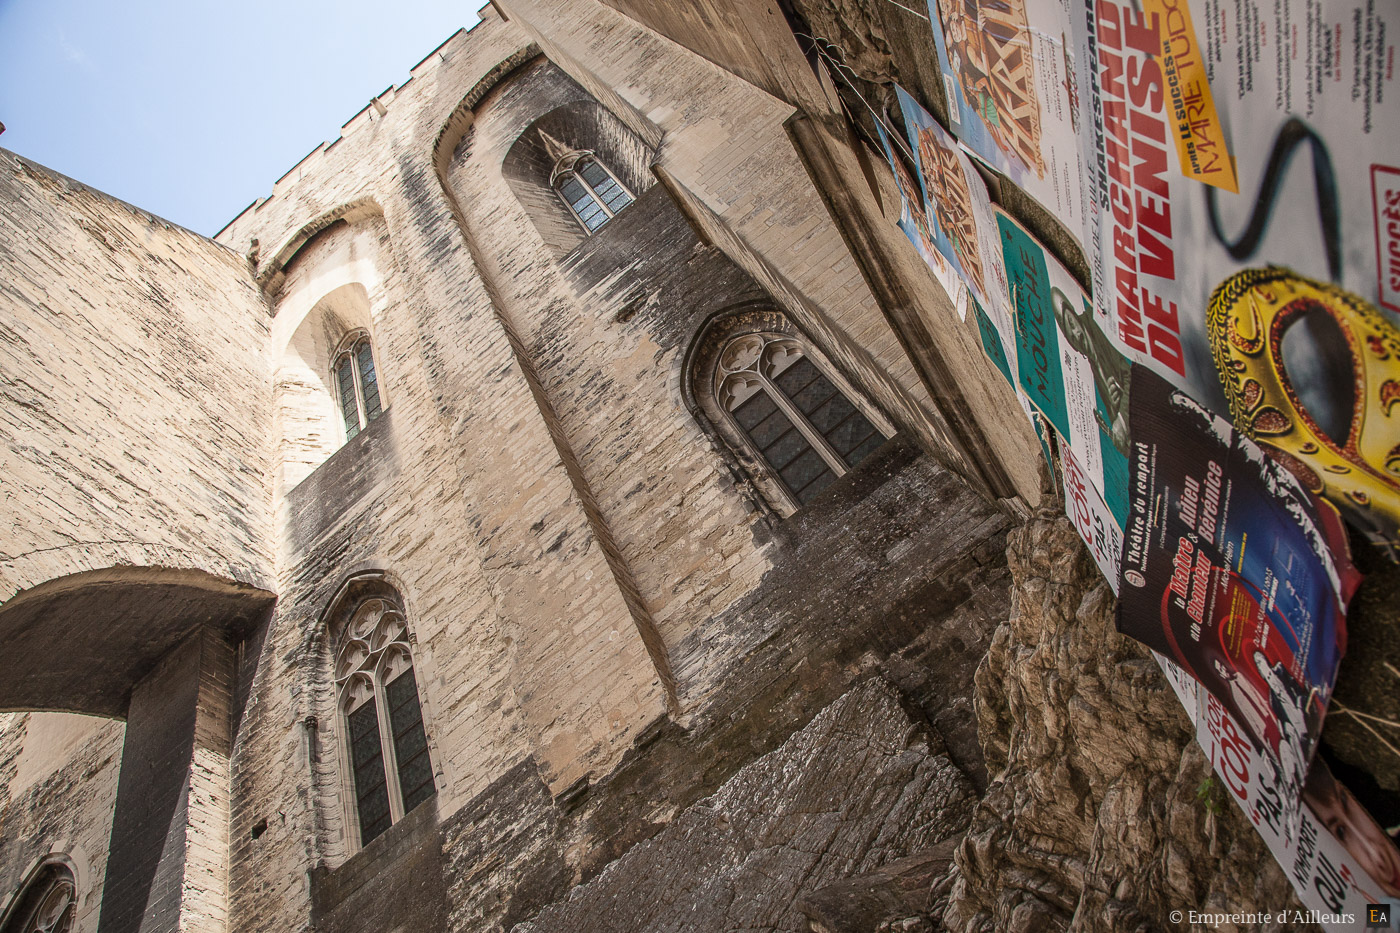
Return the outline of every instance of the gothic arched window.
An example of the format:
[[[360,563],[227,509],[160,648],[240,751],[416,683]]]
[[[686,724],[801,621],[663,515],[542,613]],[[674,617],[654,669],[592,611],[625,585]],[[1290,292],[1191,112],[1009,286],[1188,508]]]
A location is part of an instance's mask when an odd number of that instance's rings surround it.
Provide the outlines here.
[[[786,493],[798,504],[805,504],[837,478],[852,469],[886,440],[885,435],[864,415],[811,358],[799,341],[783,333],[746,333],[729,340],[717,355],[713,378],[713,396],[720,410],[731,420]]]
[[[367,844],[436,792],[405,618],[399,607],[385,597],[367,598],[355,608],[340,636],[334,668],[341,728],[353,807],[348,807],[351,822],[359,827],[360,846]]]
[[[552,184],[572,213],[590,235],[633,201],[633,197],[611,172],[588,151],[574,151],[559,159],[551,177]]]
[[[72,872],[60,862],[49,862],[38,869],[15,902],[5,921],[0,933],[69,933],[74,927],[76,908],[76,886]]]
[[[354,438],[360,431],[381,414],[383,409],[371,344],[368,335],[361,331],[344,340],[335,356],[333,374],[346,433],[347,440]]]

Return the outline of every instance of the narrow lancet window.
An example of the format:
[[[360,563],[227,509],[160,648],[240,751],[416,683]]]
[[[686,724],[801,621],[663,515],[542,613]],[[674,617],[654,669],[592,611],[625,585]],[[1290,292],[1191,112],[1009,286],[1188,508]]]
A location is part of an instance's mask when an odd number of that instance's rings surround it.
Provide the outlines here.
[[[591,235],[620,211],[632,202],[632,196],[611,173],[589,152],[572,152],[560,159],[553,173],[553,185],[576,218]]]
[[[383,409],[372,349],[368,336],[361,334],[342,346],[336,357],[333,369],[347,440],[354,438],[367,425],[381,414]]]

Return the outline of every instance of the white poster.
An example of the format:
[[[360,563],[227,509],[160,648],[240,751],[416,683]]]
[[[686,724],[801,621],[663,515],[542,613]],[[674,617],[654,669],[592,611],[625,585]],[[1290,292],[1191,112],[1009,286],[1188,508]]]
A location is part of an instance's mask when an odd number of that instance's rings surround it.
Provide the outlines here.
[[[1224,787],[1258,831],[1306,908],[1300,915],[1279,916],[1284,905],[1256,905],[1284,923],[1317,922],[1330,932],[1363,929],[1367,904],[1392,903],[1392,917],[1400,907],[1400,852],[1380,827],[1318,761],[1310,770],[1297,832],[1286,834],[1284,792],[1270,763],[1255,752],[1254,747],[1223,705],[1174,663],[1153,652],[1160,666],[1197,729],[1197,739]]]
[[[928,11],[954,135],[991,168],[1007,176],[1051,212],[1082,245],[1089,229],[1086,153],[1090,151],[1081,107],[1082,59],[1072,18],[1075,3],[1061,0],[928,0]]]
[[[1122,546],[1122,532],[1120,526],[1086,472],[1079,464],[1071,447],[1062,444],[1060,448],[1063,469],[1065,506],[1067,514],[1075,528],[1088,547],[1097,565],[1107,580],[1116,597],[1119,590],[1119,564]]]

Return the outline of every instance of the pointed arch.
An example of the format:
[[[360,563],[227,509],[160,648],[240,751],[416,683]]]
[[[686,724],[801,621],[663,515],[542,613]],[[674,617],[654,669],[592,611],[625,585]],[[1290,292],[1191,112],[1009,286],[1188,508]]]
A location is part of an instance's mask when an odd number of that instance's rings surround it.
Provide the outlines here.
[[[332,600],[324,617],[322,630],[329,667],[329,683],[325,684],[333,703],[338,767],[334,793],[339,799],[347,850],[352,852],[371,843],[411,811],[434,798],[438,790],[429,735],[431,726],[422,699],[408,609],[399,591],[383,572],[367,572],[348,579]]]
[[[274,465],[279,494],[293,488],[389,409],[393,391],[383,365],[385,358],[377,329],[394,300],[392,285],[394,262],[386,223],[371,202],[358,202],[362,208],[358,213],[331,212],[303,230],[319,227],[313,235],[300,241],[281,271],[271,330],[274,371],[274,421],[277,443]]]
[[[578,97],[537,117],[521,130],[502,161],[501,173],[546,245],[560,257],[575,248],[656,183],[650,171],[654,150],[600,103],[584,95],[580,88]],[[554,67],[545,62],[539,67]]]
[[[256,280],[266,294],[275,296],[285,279],[287,270],[303,249],[318,235],[338,222],[353,224],[374,216],[383,217],[383,210],[376,200],[366,197],[347,202],[313,219],[288,237],[257,271]]]
[[[723,312],[708,320],[690,346],[685,364],[685,392],[688,403],[703,425],[716,434],[767,503],[778,514],[786,516],[811,501],[896,433],[890,421],[832,365],[831,361],[780,312],[764,308]]]
[[[77,879],[70,860],[58,853],[43,858],[21,886],[18,893],[0,918],[0,933],[70,933],[75,929],[79,904]]]

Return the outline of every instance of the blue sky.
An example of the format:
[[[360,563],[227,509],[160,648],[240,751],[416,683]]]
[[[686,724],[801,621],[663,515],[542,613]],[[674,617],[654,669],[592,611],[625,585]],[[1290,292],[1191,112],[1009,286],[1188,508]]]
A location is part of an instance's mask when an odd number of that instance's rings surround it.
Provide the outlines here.
[[[0,146],[200,233],[212,235],[257,197],[268,195],[274,181],[317,144],[338,137],[340,126],[385,88],[407,81],[409,69],[459,28],[472,26],[485,0],[402,0],[370,3],[359,0],[245,0],[217,3],[200,0],[148,0],[134,3],[88,0],[0,0]]]

